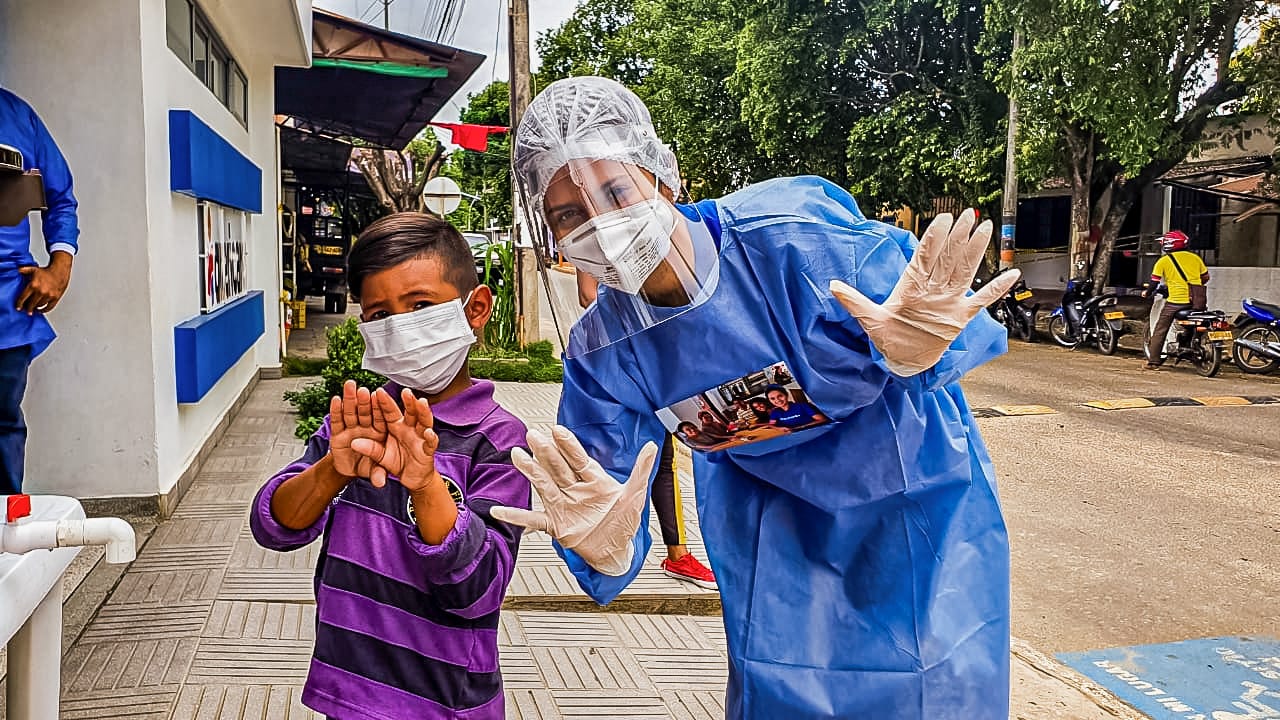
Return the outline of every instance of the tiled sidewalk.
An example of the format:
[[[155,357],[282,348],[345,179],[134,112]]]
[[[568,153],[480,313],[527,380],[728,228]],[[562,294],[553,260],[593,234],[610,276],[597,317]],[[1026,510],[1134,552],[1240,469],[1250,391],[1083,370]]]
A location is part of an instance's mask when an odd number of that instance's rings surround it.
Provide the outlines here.
[[[292,435],[294,420],[280,396],[306,380],[262,381],[169,521],[162,523],[64,660],[63,718],[130,718],[153,720],[200,718],[318,718],[299,704],[314,635],[312,573],[320,543],[294,553],[278,554],[258,547],[249,533],[245,510],[264,478],[299,454],[301,445]],[[500,639],[510,717],[544,719],[565,717],[722,718],[720,698],[725,680],[724,641],[718,618],[510,611],[504,617]],[[559,596],[579,602],[583,598],[544,537],[529,536],[524,542],[512,597],[535,604]],[[503,393],[502,401],[536,425],[550,423],[558,387],[526,387]],[[691,594],[656,570],[656,558],[632,592],[641,598]]]
[[[280,394],[305,383],[305,379],[262,380],[170,520],[161,523],[96,616],[63,659],[63,718],[129,718],[135,720],[245,719],[266,720],[320,717],[299,704],[314,633],[315,609],[310,578],[320,543],[294,553],[280,554],[258,548],[248,531],[246,508],[265,477],[300,454],[300,442],[292,436],[294,420]],[[504,613],[499,637],[509,719],[626,718],[634,720],[718,720],[722,718],[726,665],[724,635],[715,605],[718,595],[667,579],[657,569],[658,554],[610,613],[569,611],[596,609],[579,592],[543,536],[530,535],[524,542],[508,602],[515,608]],[[1014,717],[1021,719],[1113,720],[1140,716],[1106,711],[1061,680],[1047,658],[1039,665],[1015,656]],[[559,386],[505,385],[499,388],[499,400],[534,428],[551,424]],[[686,518],[695,551],[703,558],[688,477],[682,477]],[[618,614],[627,609],[707,610],[711,614]]]

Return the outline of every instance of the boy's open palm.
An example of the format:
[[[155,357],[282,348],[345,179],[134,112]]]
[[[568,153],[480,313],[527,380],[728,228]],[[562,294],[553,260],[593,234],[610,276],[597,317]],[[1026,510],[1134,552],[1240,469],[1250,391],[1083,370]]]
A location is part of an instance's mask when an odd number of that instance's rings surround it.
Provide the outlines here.
[[[373,485],[380,488],[386,482],[386,471],[370,458],[355,451],[351,445],[358,440],[385,441],[387,434],[387,423],[380,409],[373,401],[373,395],[365,388],[357,388],[355,381],[348,380],[344,385],[342,396],[330,398],[330,451],[336,471],[344,476],[369,478]]]
[[[439,479],[434,463],[434,454],[440,441],[433,429],[433,415],[426,400],[418,398],[408,389],[402,390],[403,414],[388,393],[380,389],[371,395],[372,413],[381,422],[386,431],[382,437],[357,437],[352,440],[351,449],[367,462],[373,463],[376,472],[380,472],[383,483],[372,482],[380,488],[388,475],[393,476],[410,492],[421,490]]]

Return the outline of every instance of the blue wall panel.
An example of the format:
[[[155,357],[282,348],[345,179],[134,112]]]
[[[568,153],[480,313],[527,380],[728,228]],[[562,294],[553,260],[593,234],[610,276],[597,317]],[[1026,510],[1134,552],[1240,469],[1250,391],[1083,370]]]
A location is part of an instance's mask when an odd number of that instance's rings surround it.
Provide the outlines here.
[[[171,173],[171,190],[200,199],[210,200],[223,205],[253,213],[260,213],[262,209],[262,170],[190,111],[186,110],[169,110]]]
[[[177,399],[179,403],[195,403],[200,401],[217,382],[255,343],[264,333],[264,292],[254,291],[211,313],[191,319],[174,328]]]

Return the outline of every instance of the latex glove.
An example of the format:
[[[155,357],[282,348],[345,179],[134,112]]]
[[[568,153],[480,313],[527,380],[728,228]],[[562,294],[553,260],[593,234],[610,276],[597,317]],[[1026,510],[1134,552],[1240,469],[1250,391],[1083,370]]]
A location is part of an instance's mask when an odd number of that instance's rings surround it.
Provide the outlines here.
[[[572,550],[596,570],[609,576],[622,576],[630,569],[634,552],[632,541],[638,530],[648,491],[648,481],[658,453],[658,447],[651,441],[642,448],[628,480],[621,485],[596,461],[590,458],[577,438],[565,427],[555,426],[550,437],[532,429],[526,437],[533,456],[518,448],[512,450],[512,462],[530,481],[542,501],[542,512],[495,505],[491,510],[492,518],[548,533],[565,547]]]
[[[973,296],[966,296],[992,235],[993,225],[988,219],[975,229],[976,211],[967,209],[956,221],[947,213],[937,216],[927,229],[915,253],[888,299],[882,304],[877,304],[849,285],[838,280],[831,281],[830,289],[840,303],[858,320],[892,372],[903,377],[909,377],[933,367],[972,318],[987,306],[1004,296],[1020,278],[1020,271],[1012,270],[999,275]]]

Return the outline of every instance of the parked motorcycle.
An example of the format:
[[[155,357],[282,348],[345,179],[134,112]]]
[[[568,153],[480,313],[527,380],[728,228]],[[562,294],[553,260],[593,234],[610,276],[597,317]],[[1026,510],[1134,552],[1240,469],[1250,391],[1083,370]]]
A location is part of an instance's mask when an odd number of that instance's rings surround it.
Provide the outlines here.
[[[1235,318],[1235,325],[1239,333],[1234,342],[1232,352],[1234,364],[1243,372],[1250,374],[1264,374],[1273,372],[1280,368],[1280,305],[1271,304],[1247,297],[1243,302],[1243,312]]]
[[[1143,341],[1144,354],[1149,362],[1162,362],[1172,357],[1175,366],[1184,359],[1193,364],[1200,375],[1213,378],[1220,370],[1224,345],[1233,341],[1232,324],[1227,320],[1225,312],[1218,310],[1203,310],[1183,309],[1176,316],[1159,359],[1153,359],[1147,345],[1164,305],[1168,290],[1162,285],[1157,288],[1149,320],[1145,327]]]
[[[1116,309],[1117,297],[1113,292],[1092,297],[1093,279],[1084,280],[1072,280],[1068,282],[1061,304],[1053,310],[1050,316],[1049,331],[1056,342],[1064,347],[1074,348],[1083,343],[1094,343],[1101,352],[1107,355],[1115,354],[1120,336],[1125,333],[1124,312]]]
[[[1039,304],[1026,304],[1034,296],[1023,280],[1019,280],[1017,284],[1003,297],[988,307],[990,314],[1007,329],[1010,335],[1026,342],[1035,342],[1035,334],[1036,316],[1039,310]]]

